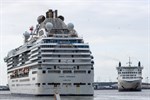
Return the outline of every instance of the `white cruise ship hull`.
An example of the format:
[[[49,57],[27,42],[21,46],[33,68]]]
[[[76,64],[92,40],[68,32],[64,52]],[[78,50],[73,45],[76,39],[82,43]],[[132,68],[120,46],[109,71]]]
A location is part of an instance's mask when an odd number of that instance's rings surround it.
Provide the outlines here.
[[[94,91],[91,81],[92,83],[93,78],[90,78],[93,76],[86,74],[70,75],[58,74],[52,74],[48,73],[44,74],[40,73],[43,72],[41,70],[37,71],[37,74],[33,75],[31,74],[33,73],[29,72],[29,77],[20,78],[10,79],[9,80],[9,87],[12,94],[27,94],[32,95],[51,96],[55,94],[55,93],[59,93],[60,95],[71,96],[93,96],[94,92]],[[76,85],[74,84],[78,82],[81,82],[86,84]],[[59,85],[55,86],[51,83],[60,83]],[[40,85],[37,85],[37,83],[40,83]],[[84,78],[84,83],[83,81]],[[34,77],[34,81],[33,79]],[[93,72],[92,73],[93,75]]]
[[[121,91],[141,91],[141,80],[135,80],[131,81],[130,79],[130,81],[124,80],[118,80],[118,90]]]
[[[60,92],[57,92],[62,96],[93,96],[93,92],[90,92],[93,91],[93,89],[92,87],[90,91],[89,89],[89,87],[79,87],[81,88],[70,87],[72,88],[68,87],[70,88],[65,87],[61,87],[58,89],[47,87],[40,88],[26,87],[27,88],[23,87],[21,89],[21,87],[19,88],[15,88],[11,89],[11,93],[14,94],[22,94],[29,95],[44,96],[52,96],[56,93],[55,92],[54,90],[58,91],[57,90]],[[63,91],[59,91],[60,90],[64,90]]]

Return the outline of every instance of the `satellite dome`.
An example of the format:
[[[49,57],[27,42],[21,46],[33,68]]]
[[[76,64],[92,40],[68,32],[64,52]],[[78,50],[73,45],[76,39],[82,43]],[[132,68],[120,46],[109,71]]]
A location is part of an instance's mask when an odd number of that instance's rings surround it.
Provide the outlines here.
[[[72,23],[69,23],[67,26],[69,30],[73,30],[74,26]]]
[[[45,20],[45,16],[44,15],[40,15],[37,19],[38,23],[40,24]]]
[[[61,15],[57,17],[62,20],[63,21],[64,21],[64,17]]]
[[[26,30],[25,33],[23,33],[24,36],[27,40],[30,36],[30,32],[29,34]]]
[[[53,24],[49,22],[48,22],[45,24],[45,28],[49,31],[53,28]]]

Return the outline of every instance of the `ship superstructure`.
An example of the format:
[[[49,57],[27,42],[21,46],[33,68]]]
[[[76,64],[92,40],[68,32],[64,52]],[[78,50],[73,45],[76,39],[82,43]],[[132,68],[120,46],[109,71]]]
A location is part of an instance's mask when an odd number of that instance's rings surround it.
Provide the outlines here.
[[[141,65],[140,61],[138,62],[138,66],[131,66],[131,62],[129,57],[129,59],[128,66],[121,66],[121,62],[119,62],[119,66],[117,67],[118,75],[117,80],[118,78],[118,90],[121,91],[141,91],[142,81],[142,71],[143,67]]]
[[[89,48],[89,44],[84,42],[83,38],[79,37],[77,33],[74,28],[74,25],[70,22],[67,26],[64,22],[64,17],[60,15],[59,17],[57,14],[57,10],[53,11],[54,10],[49,10],[46,12],[46,16],[42,15],[37,18],[38,23],[35,29],[32,26],[30,29],[31,32],[26,32],[23,34],[25,39],[23,45],[15,49],[11,50],[5,58],[5,62],[7,62],[8,78],[8,82],[11,93],[23,94],[44,95],[53,95],[56,91],[61,95],[84,95],[93,96],[94,92],[92,85],[94,81],[94,70],[93,63],[94,65],[93,57]]]

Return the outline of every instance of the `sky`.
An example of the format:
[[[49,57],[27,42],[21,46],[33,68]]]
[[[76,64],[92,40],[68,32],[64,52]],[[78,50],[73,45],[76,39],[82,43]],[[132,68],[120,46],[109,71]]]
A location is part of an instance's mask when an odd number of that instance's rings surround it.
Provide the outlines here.
[[[113,81],[111,82],[117,81],[117,72],[116,67],[118,66],[118,62],[121,61],[122,65],[126,66],[128,61],[129,57],[131,57],[132,65],[137,65],[139,60],[144,68],[143,71],[143,82],[150,82],[150,9],[150,0],[81,0],[37,0],[1,0],[0,3],[0,85],[7,85],[7,68],[6,64],[3,59],[9,51],[13,49],[18,47],[23,44],[23,34],[25,31],[29,31],[29,27],[37,25],[37,17],[40,15],[45,15],[45,12],[49,9],[58,10],[58,15],[63,15],[65,18],[65,24],[73,23],[77,32],[80,37],[83,37],[84,41],[90,45],[90,49],[94,57],[94,81],[104,82]],[[146,79],[148,76],[149,80]]]

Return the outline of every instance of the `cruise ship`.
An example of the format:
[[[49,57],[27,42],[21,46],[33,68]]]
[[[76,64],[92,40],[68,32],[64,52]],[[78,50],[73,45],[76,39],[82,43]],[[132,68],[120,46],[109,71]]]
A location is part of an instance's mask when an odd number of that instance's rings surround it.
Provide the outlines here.
[[[140,61],[138,62],[138,66],[131,66],[131,62],[129,57],[129,59],[128,66],[121,66],[121,62],[119,62],[119,66],[117,67],[118,75],[117,80],[118,78],[118,91],[141,91],[142,81],[142,71],[143,67],[141,65]]]
[[[8,83],[11,93],[18,94],[44,95],[54,95],[57,91],[60,95],[73,96],[93,96],[94,92],[93,86],[94,78],[94,66],[93,68],[94,63],[92,54],[89,47],[88,43],[84,42],[83,38],[78,35],[72,23],[65,24],[63,15],[58,15],[58,11],[50,9],[46,13],[46,15],[40,15],[37,19],[37,23],[36,27],[30,27],[28,32],[23,33],[24,39],[24,44],[19,47],[12,50],[8,53],[4,60],[7,64]]]

